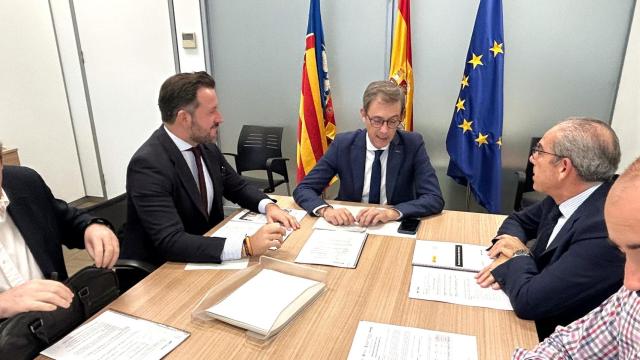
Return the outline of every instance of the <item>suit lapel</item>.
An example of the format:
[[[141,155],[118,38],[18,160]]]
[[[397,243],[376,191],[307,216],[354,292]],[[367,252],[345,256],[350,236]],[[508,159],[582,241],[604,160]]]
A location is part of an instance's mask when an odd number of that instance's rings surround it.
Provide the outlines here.
[[[366,131],[362,131],[356,138],[351,147],[351,156],[352,172],[354,191],[354,199],[349,200],[358,201],[361,199],[364,185],[364,177],[366,158],[366,141],[365,136],[367,136]]]
[[[386,191],[387,203],[392,204],[394,203],[392,201],[394,192],[396,180],[398,176],[399,171],[404,158],[404,148],[402,143],[400,142],[398,133],[397,132],[390,144],[387,160],[386,173]]]
[[[199,209],[200,213],[208,219],[208,215],[202,209],[198,187],[189,167],[180,151],[168,135],[162,125],[160,129],[156,130],[156,134],[158,135],[159,141],[169,156],[173,164],[178,177],[193,203],[195,207]]]

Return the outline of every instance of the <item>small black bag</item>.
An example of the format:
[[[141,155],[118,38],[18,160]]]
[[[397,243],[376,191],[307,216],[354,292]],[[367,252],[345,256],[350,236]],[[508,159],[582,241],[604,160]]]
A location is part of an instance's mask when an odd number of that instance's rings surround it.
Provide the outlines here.
[[[36,356],[43,350],[59,340],[101,309],[119,296],[119,289],[117,276],[113,270],[98,268],[91,266],[83,269],[65,281],[66,285],[73,291],[75,295],[69,308],[58,308],[54,311],[44,312],[37,311],[18,314],[0,323],[0,359],[30,359]]]

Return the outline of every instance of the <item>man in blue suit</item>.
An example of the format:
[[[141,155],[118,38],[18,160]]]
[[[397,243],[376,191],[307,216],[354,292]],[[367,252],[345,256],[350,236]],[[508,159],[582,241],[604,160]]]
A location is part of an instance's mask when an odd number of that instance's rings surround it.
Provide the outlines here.
[[[363,107],[360,111],[366,130],[358,130],[337,135],[326,153],[294,191],[293,195],[296,202],[310,214],[321,216],[333,225],[350,225],[356,222],[364,226],[396,220],[409,217],[419,217],[440,213],[444,207],[444,203],[435,172],[430,163],[422,137],[419,133],[406,132],[399,130],[405,110],[405,95],[401,88],[390,81],[377,81],[368,85],[363,96]],[[335,175],[339,176],[340,186],[337,200],[393,205],[389,208],[367,207],[355,216],[343,208],[333,208],[319,196]]]
[[[617,136],[609,125],[598,120],[583,118],[569,118],[550,129],[532,150],[530,160],[534,166],[534,189],[548,195],[544,200],[509,216],[501,226],[490,252],[496,259],[492,264],[478,274],[477,281],[483,287],[491,286],[495,289],[502,288],[509,297],[516,313],[521,318],[535,320],[540,340],[551,334],[557,325],[566,325],[588,313],[621,287],[624,270],[624,259],[616,248],[609,242],[604,217],[605,199],[614,181],[614,175],[620,159],[620,150]],[[529,249],[524,243],[535,238],[535,244]]]

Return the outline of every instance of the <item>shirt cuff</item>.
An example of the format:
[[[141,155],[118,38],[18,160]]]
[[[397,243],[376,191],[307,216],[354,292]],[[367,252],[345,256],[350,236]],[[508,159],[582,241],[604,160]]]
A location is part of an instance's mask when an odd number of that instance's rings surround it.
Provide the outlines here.
[[[226,238],[225,242],[221,256],[221,261],[235,260],[239,259],[243,256],[241,256],[242,247],[245,235],[236,234]]]
[[[317,216],[320,216],[319,211],[321,209],[327,207],[331,206],[330,205],[324,204],[322,205],[321,205],[313,209],[312,213]]]
[[[266,206],[269,204],[274,203],[275,205],[275,201],[272,199],[268,198],[260,201],[258,205],[258,209],[259,213],[264,214],[266,214]]]
[[[396,220],[396,221],[400,221],[403,217],[403,213],[399,210],[395,208],[393,208],[391,209],[395,211],[399,214],[399,218],[397,219]]]

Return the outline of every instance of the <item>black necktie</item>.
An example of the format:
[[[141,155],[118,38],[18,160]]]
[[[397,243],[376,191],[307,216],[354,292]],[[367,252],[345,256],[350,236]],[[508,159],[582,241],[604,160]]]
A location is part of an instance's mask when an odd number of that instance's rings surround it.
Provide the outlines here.
[[[376,204],[380,204],[381,173],[381,163],[380,158],[384,150],[375,150],[375,157],[372,165],[372,169],[370,182],[369,193],[369,203]]]
[[[197,171],[199,187],[201,200],[201,205],[203,208],[205,213],[208,213],[208,200],[207,191],[204,173],[202,163],[202,153],[200,148],[196,146],[189,149],[194,154],[196,162]]]
[[[547,215],[543,224],[539,232],[533,252],[535,256],[541,255],[546,249],[551,235],[553,230],[562,214],[559,208],[556,204]]]

